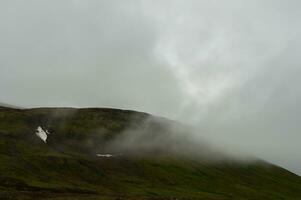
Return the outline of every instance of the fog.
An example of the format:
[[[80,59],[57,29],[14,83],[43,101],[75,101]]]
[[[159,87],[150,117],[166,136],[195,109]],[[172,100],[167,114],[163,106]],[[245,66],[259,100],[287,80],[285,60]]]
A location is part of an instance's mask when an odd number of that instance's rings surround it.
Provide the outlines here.
[[[86,1],[31,0],[27,1],[4,1],[0,2],[0,102],[26,107],[53,106],[102,107],[124,108],[142,111],[176,120],[196,126],[201,130],[200,136],[217,145],[236,152],[247,152],[287,168],[301,175],[301,158],[299,154],[301,137],[299,120],[301,92],[299,75],[301,71],[299,55],[301,39],[300,16],[301,3],[295,0],[281,1],[262,0],[246,1],[231,0],[222,2],[213,0],[151,1],[98,1],[94,0]]]
[[[244,163],[261,161],[261,159],[247,152],[233,151],[235,149],[226,148],[222,145],[214,144],[206,138],[198,127],[190,126],[174,121],[170,121],[163,118],[150,116],[143,119],[138,124],[136,119],[133,119],[131,125],[119,134],[104,142],[95,141],[93,137],[88,139],[90,143],[95,145],[91,151],[93,152],[102,151],[111,155],[131,157],[156,157],[173,158],[175,154],[179,158],[195,160],[205,163],[234,162]],[[97,132],[102,133],[102,129]]]

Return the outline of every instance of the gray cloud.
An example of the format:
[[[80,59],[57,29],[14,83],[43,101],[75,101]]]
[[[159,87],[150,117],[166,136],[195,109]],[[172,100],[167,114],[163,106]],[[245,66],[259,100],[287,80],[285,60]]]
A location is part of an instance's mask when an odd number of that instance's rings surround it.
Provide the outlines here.
[[[236,151],[249,152],[301,173],[301,160],[298,154],[301,150],[297,142],[301,140],[299,132],[301,126],[298,122],[301,96],[299,75],[301,71],[299,55],[300,51],[300,1],[286,1],[256,0],[251,2],[235,0],[224,2],[208,0],[198,1],[82,1],[69,1],[0,1],[0,89],[1,93],[0,100],[7,103],[30,107],[39,106],[82,106],[115,107],[139,110],[176,119],[199,126],[203,131],[202,135],[220,145]]]

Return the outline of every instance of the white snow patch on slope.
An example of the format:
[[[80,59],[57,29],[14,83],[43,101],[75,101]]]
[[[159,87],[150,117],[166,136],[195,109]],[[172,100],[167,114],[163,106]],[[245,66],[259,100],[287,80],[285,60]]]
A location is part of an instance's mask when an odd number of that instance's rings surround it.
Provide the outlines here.
[[[49,130],[45,130],[45,132],[40,125],[36,130],[36,132],[35,132],[38,137],[43,141],[44,141],[45,144],[46,142],[48,133],[49,134],[51,134],[47,131]]]
[[[114,155],[110,154],[96,154],[96,156],[101,157],[107,157],[105,158],[113,157],[122,156],[122,154],[118,154]]]
[[[109,154],[95,154],[99,157],[113,157],[115,155]]]

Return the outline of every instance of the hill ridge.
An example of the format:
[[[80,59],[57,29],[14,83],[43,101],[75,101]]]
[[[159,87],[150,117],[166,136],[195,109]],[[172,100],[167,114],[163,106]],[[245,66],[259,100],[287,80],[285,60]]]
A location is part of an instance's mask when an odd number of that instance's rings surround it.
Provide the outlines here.
[[[235,160],[220,159],[215,162],[188,156],[177,151],[182,150],[191,141],[180,136],[180,142],[174,139],[174,134],[186,135],[186,128],[171,121],[156,117],[146,113],[119,109],[101,108],[66,109],[62,108],[34,108],[32,109],[0,109],[0,199],[34,199],[38,194],[40,199],[167,199],[206,199],[217,200],[240,199],[283,199],[296,200],[301,199],[301,178],[297,175],[273,164],[258,160],[246,162],[242,162]],[[45,144],[34,132],[39,125],[50,133]],[[200,148],[212,157],[209,149],[201,144]],[[119,156],[97,156],[97,154],[105,155],[110,153]],[[135,135],[130,140],[126,137]],[[159,145],[153,145],[153,144],[163,142]]]

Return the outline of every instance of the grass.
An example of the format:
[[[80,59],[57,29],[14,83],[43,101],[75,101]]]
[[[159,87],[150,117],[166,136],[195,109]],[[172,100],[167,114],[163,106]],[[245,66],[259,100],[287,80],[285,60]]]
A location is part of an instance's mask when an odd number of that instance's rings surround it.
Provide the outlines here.
[[[248,162],[241,162],[227,161],[210,163],[186,157],[169,154],[162,154],[142,156],[125,156],[110,158],[101,158],[94,156],[94,149],[101,150],[104,144],[129,127],[137,127],[150,115],[129,111],[106,109],[72,109],[42,108],[25,110],[9,109],[0,109],[0,199],[36,199],[37,195],[41,199],[148,199],[197,199],[226,200],[233,199],[237,200],[258,199],[275,200],[279,199],[296,200],[301,199],[301,178],[285,169],[260,161]],[[35,128],[40,125],[46,127],[52,132],[46,145],[34,135]],[[151,124],[148,131],[159,130],[163,124]],[[167,130],[162,126],[162,132]]]

